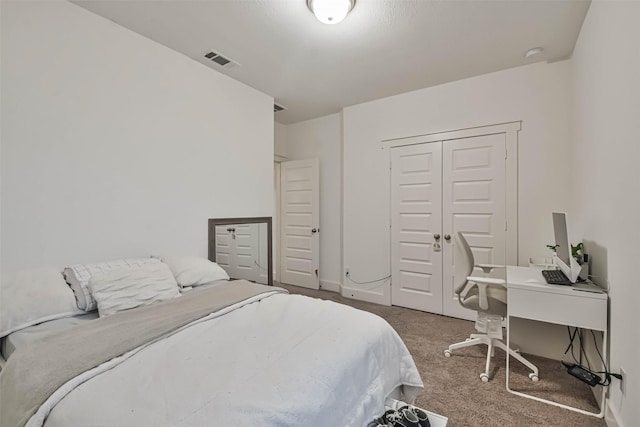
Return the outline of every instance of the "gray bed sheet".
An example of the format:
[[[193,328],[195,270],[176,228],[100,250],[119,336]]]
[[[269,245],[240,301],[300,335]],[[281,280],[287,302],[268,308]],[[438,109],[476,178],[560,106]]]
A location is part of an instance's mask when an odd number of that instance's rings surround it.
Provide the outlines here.
[[[45,322],[16,331],[1,339],[2,343],[0,349],[5,360],[7,360],[16,349],[28,343],[42,339],[44,336],[61,331],[98,318],[98,311],[78,316],[63,318]]]
[[[56,333],[79,324],[85,321],[96,319],[99,317],[98,312],[94,311],[83,315],[59,319],[38,324],[12,333],[4,338],[0,338],[0,351],[3,358],[7,360],[14,351],[20,346],[30,342],[36,341],[49,334]],[[183,289],[182,292],[194,292],[205,289],[215,287],[228,282],[227,280],[217,280],[219,281],[210,282],[196,287]]]

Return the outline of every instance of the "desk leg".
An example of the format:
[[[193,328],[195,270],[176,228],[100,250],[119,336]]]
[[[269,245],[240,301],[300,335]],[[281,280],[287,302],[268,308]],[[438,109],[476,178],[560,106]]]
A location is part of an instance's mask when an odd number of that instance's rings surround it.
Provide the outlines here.
[[[601,408],[599,413],[594,413],[560,403],[519,392],[511,389],[509,384],[510,368],[510,357],[508,352],[506,352],[506,387],[507,391],[513,394],[566,409],[576,412],[600,418],[604,417],[606,406],[606,387],[600,386],[602,389],[601,402],[600,404]],[[603,333],[602,353],[605,364],[608,367],[607,336],[607,332],[606,329]],[[510,348],[510,320],[511,316],[507,313],[507,347]]]
[[[506,388],[508,392],[514,393],[510,388],[509,384],[510,362],[510,356],[508,352],[506,352],[506,374],[505,372],[506,380]],[[511,315],[507,314],[506,325],[506,329],[507,341],[506,339],[507,348],[511,348],[510,345],[510,319]]]

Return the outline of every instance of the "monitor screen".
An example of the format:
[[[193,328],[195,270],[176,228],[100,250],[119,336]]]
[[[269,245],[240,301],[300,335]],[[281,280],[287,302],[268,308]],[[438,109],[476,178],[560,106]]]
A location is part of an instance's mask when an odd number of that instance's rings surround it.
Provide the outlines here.
[[[556,254],[566,265],[570,265],[571,248],[568,238],[567,226],[565,213],[557,213],[552,213],[553,219],[553,223],[556,249]]]

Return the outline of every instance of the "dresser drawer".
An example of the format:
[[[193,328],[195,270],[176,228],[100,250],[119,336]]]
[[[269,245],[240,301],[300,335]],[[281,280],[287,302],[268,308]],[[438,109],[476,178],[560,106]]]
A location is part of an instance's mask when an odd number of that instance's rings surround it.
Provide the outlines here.
[[[603,331],[607,329],[607,297],[603,294],[595,294],[568,289],[565,293],[545,292],[538,289],[509,288],[507,297],[508,301],[508,315],[510,316],[566,325],[576,327]]]

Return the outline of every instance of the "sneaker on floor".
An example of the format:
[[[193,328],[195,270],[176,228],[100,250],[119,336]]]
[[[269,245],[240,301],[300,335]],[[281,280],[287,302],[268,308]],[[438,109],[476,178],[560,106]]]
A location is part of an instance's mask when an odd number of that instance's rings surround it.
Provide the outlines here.
[[[430,422],[428,418],[428,414],[420,408],[416,407],[412,405],[408,405],[401,408],[400,407],[400,411],[406,411],[411,413],[417,418],[418,422],[417,427],[431,427]]]
[[[419,420],[413,413],[408,410],[399,410],[389,409],[383,416],[383,421],[387,422],[388,426],[395,427],[420,427]]]

